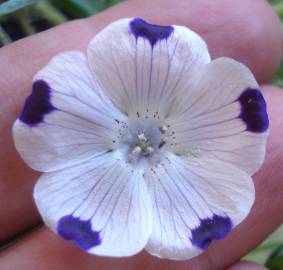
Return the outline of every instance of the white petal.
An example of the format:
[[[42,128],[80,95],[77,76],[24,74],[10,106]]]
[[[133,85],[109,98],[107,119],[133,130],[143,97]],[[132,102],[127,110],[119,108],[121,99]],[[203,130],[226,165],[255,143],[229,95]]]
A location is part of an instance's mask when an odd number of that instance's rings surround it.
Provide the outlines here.
[[[175,133],[175,144],[174,148],[175,153],[192,155],[196,151],[200,155],[217,159],[231,163],[251,174],[257,171],[263,161],[265,153],[265,147],[268,125],[268,117],[266,111],[266,105],[257,83],[251,72],[243,65],[231,59],[223,58],[212,61],[193,79],[192,86],[188,94],[179,96],[174,106],[175,110],[171,112],[168,121],[170,127]]]
[[[89,46],[88,51],[88,56],[91,68],[102,87],[120,109],[126,112],[133,117],[145,115],[152,116],[158,112],[160,117],[164,116],[167,112],[168,108],[177,92],[181,90],[185,82],[191,79],[193,74],[206,64],[210,62],[210,57],[205,42],[194,32],[182,26],[158,26],[149,24],[138,18],[119,20],[111,24],[94,37]]]
[[[152,229],[152,219],[151,204],[141,171],[134,171],[133,168],[119,160],[113,153],[108,153],[87,161],[82,164],[55,172],[45,173],[39,180],[36,185],[34,195],[36,203],[45,223],[55,232],[62,236],[66,240],[72,240],[81,248],[92,254],[111,256],[129,256],[135,254],[145,247]]]
[[[14,125],[13,132],[16,147],[23,159],[27,162],[30,167],[40,171],[50,171],[58,169],[74,164],[91,157],[99,153],[107,151],[114,146],[113,140],[115,140],[118,133],[119,125],[118,121],[125,118],[114,106],[108,98],[104,96],[94,79],[89,69],[85,55],[80,52],[67,52],[57,56],[44,68],[35,76],[33,86],[33,92],[27,99],[22,113]]]
[[[246,173],[227,163],[210,159],[201,158],[190,161],[172,154],[169,154],[167,160],[149,172],[146,176],[146,181],[148,185],[153,202],[153,232],[145,249],[150,253],[159,257],[180,260],[189,259],[199,254],[210,245],[213,240],[219,240],[224,238],[234,226],[238,224],[246,217],[249,212],[254,200],[254,188],[252,180]]]

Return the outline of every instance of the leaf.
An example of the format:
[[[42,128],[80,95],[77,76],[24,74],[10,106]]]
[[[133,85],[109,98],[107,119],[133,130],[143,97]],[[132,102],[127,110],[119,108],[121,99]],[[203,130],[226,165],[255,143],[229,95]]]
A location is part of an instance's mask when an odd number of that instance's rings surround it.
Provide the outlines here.
[[[273,252],[267,260],[265,266],[269,268],[267,269],[274,270],[282,270],[283,268],[283,245],[280,246],[280,247]]]
[[[117,3],[123,1],[121,0],[63,0],[65,1],[59,0],[53,0],[53,2],[56,6],[61,8],[62,9],[69,15],[74,18],[82,17],[86,17],[97,13]]]
[[[125,1],[123,0],[107,0],[105,1],[107,5],[107,6],[111,6],[120,2]]]
[[[269,1],[272,5],[276,4],[281,3],[281,0],[269,0]]]
[[[30,5],[38,1],[39,0],[10,0],[0,5],[0,16],[2,16],[11,13],[29,5]]]
[[[62,9],[69,15],[74,18],[82,17],[86,17],[96,13],[101,10],[97,9],[95,2],[97,1],[85,0],[63,0],[65,1],[59,0],[54,0],[53,2],[56,6],[61,8]]]
[[[283,59],[281,64],[274,75],[272,80],[271,82],[276,85],[282,88],[283,88]]]
[[[249,261],[253,261],[259,264],[263,265],[269,257],[272,252],[280,246],[282,245],[283,241],[283,225],[282,225],[266,239],[263,243],[250,253],[246,256],[245,255],[244,259]]]

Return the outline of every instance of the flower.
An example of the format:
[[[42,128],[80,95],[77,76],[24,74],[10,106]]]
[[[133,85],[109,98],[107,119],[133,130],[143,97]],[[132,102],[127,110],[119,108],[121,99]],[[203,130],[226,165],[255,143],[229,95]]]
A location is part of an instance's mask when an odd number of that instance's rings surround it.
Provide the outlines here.
[[[87,55],[77,51],[64,52],[52,59],[50,63],[36,74],[31,94],[27,99],[18,120],[14,123],[13,134],[17,150],[30,167],[44,173],[37,182],[34,192],[35,202],[44,221],[51,229],[65,239],[74,241],[76,245],[90,253],[109,256],[130,256],[145,248],[151,255],[173,259],[188,259],[199,254],[209,246],[212,241],[222,239],[247,216],[253,204],[255,195],[253,182],[251,177],[259,168],[263,162],[269,123],[264,99],[254,77],[247,67],[229,58],[221,58],[211,61],[206,44],[197,34],[183,26],[160,26],[150,24],[139,18],[130,18],[113,22],[94,37],[88,46]]]

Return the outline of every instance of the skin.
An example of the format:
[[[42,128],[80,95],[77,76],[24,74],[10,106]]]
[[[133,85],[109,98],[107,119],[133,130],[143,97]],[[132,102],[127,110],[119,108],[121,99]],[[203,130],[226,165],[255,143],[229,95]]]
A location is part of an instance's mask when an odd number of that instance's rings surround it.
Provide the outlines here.
[[[41,68],[57,53],[67,50],[84,50],[92,37],[102,28],[113,20],[124,17],[139,16],[157,24],[177,24],[186,25],[201,35],[207,41],[212,57],[228,56],[244,63],[251,69],[260,83],[267,83],[278,64],[281,55],[282,41],[279,21],[266,0],[239,0],[235,1],[219,0],[210,1],[204,0],[179,0],[178,2],[169,0],[131,0],[123,3],[87,19],[74,21],[19,41],[0,49],[0,97],[1,103],[0,126],[1,133],[0,140],[0,225],[0,245],[7,243],[22,232],[30,229],[41,222],[32,198],[32,190],[39,173],[28,168],[20,158],[13,145],[11,127],[20,112],[25,98],[30,91],[33,76]],[[41,270],[49,269],[60,270],[83,269],[128,270],[172,269],[215,270],[223,269],[236,270],[259,270],[265,268],[246,262],[236,262],[254,248],[283,222],[283,140],[283,91],[275,87],[264,85],[262,89],[267,102],[270,121],[270,135],[268,140],[266,160],[260,171],[253,177],[256,188],[256,201],[248,218],[233,230],[225,240],[217,241],[203,254],[189,261],[178,262],[157,259],[144,252],[129,258],[105,258],[88,255],[69,243],[63,241],[43,226],[29,233],[0,252],[0,269]]]

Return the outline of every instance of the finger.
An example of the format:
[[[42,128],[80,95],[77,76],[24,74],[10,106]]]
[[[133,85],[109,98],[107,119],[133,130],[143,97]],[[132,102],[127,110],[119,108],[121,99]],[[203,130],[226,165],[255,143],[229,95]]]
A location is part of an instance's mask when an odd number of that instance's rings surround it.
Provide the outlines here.
[[[29,269],[38,269],[42,270],[49,269],[57,269],[64,270],[77,269],[73,266],[79,266],[87,270],[95,267],[107,270],[110,269],[150,269],[183,270],[187,269],[202,270],[214,270],[225,269],[235,263],[242,257],[257,246],[263,240],[278,226],[282,223],[283,217],[282,209],[283,205],[283,172],[282,168],[283,160],[282,148],[283,124],[283,119],[277,116],[283,114],[283,108],[281,105],[283,101],[283,91],[273,87],[264,87],[265,96],[268,103],[268,107],[271,123],[270,127],[271,131],[269,138],[268,145],[267,157],[263,167],[255,177],[256,193],[256,200],[251,212],[247,219],[234,230],[231,233],[228,237],[221,241],[217,241],[211,245],[207,252],[189,261],[177,262],[157,259],[143,252],[136,256],[125,259],[124,258],[118,259],[97,257],[86,254],[76,248],[70,243],[65,242],[45,228],[43,228],[29,236],[3,252],[0,258],[0,269],[16,269],[20,267],[22,270]]]
[[[283,218],[283,214],[282,210],[283,206],[283,152],[282,154],[283,144],[282,140],[283,132],[283,119],[277,115],[283,115],[283,108],[281,105],[283,101],[283,90],[270,86],[264,86],[263,91],[267,104],[268,112],[270,120],[270,134],[268,138],[266,157],[263,165],[259,172],[253,178],[255,183],[256,193],[256,200],[251,212],[247,219],[245,219],[225,241],[220,241],[214,245],[212,249],[208,250],[208,255],[214,265],[226,265],[246,255],[250,250],[258,245],[273,231],[282,224]]]
[[[68,270],[79,269],[90,270],[94,269],[115,270],[129,270],[136,269],[149,270],[153,269],[158,270],[217,270],[225,268],[214,265],[209,262],[205,256],[200,256],[188,262],[182,261],[177,262],[155,258],[144,252],[129,258],[114,258],[98,257],[91,255],[85,253],[68,243],[64,242],[52,234],[49,230],[42,228],[26,238],[10,249],[0,255],[0,269],[18,269],[20,265],[20,270],[47,270],[52,269],[57,270]],[[254,266],[254,264],[241,262],[226,270],[264,270],[264,268]]]
[[[30,226],[36,219],[36,212],[32,200],[31,189],[38,175],[25,166],[14,149],[11,133],[11,127],[21,108],[24,98],[30,90],[31,81],[36,71],[48,62],[52,56],[63,50],[74,49],[84,49],[92,36],[106,24],[119,17],[132,16],[142,16],[157,23],[168,24],[172,23],[183,24],[189,26],[201,34],[209,44],[212,55],[216,57],[221,55],[232,56],[250,66],[260,80],[265,80],[275,68],[279,58],[281,40],[278,21],[268,4],[263,0],[256,1],[248,0],[233,1],[228,4],[226,0],[209,1],[179,1],[177,5],[168,0],[150,1],[129,1],[87,20],[75,21],[15,43],[0,50],[1,74],[0,83],[1,87],[0,100],[6,101],[2,105],[2,112],[0,116],[1,141],[0,164],[0,180],[3,187],[0,191],[1,202],[0,209],[0,218],[2,226],[0,233],[0,242],[8,239],[22,228]]]
[[[267,82],[275,71],[281,58],[282,44],[282,34],[280,21],[266,0],[252,1],[253,0],[243,1],[226,1],[220,0],[210,1],[204,0],[194,1],[192,0],[178,1],[178,5],[173,1],[158,0],[154,2],[150,0],[141,1],[137,0],[129,1],[127,8],[122,5],[117,5],[114,13],[110,10],[95,17],[90,18],[91,24],[96,25],[98,19],[104,25],[118,18],[130,16],[140,16],[158,24],[178,24],[187,26],[201,35],[207,43],[211,54],[213,58],[224,56],[231,57],[247,65],[255,75],[259,82]]]

